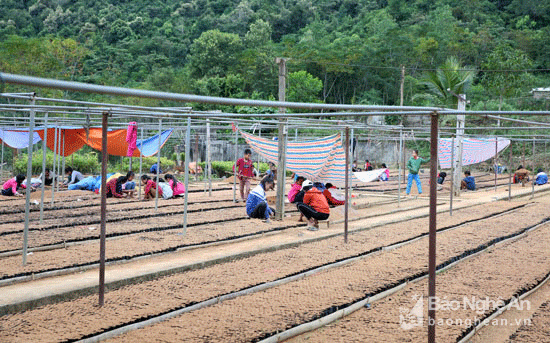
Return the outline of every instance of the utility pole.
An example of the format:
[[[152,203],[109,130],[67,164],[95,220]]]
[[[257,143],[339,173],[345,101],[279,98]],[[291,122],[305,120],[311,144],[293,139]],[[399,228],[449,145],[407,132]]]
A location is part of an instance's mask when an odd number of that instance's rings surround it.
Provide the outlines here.
[[[405,67],[403,64],[401,71],[400,91],[400,106],[403,106],[404,102],[404,87],[405,71]],[[403,116],[402,117],[403,119]]]
[[[283,118],[279,118],[278,131],[278,155],[277,190],[276,209],[275,220],[283,220],[284,216],[284,206],[285,184],[285,180],[286,148],[285,144],[286,138],[286,131],[285,123]],[[279,83],[279,101],[283,102],[285,101],[286,87],[286,58],[276,58],[275,62],[279,65],[279,75],[278,79]],[[286,108],[280,106],[279,113],[286,113]]]
[[[452,161],[454,166],[453,181],[453,191],[455,196],[460,196],[460,184],[459,180],[461,179],[462,171],[463,140],[464,138],[465,115],[457,115],[456,137],[454,149],[455,153],[454,160]],[[457,94],[458,102],[458,111],[465,111],[466,103],[466,94]]]

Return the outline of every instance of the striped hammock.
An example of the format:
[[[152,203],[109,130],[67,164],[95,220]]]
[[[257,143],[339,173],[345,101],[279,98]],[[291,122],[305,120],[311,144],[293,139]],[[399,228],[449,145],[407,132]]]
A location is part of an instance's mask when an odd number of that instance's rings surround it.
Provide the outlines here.
[[[497,146],[497,151],[500,152],[505,149],[510,145],[510,140],[503,138],[493,139],[495,138],[464,138],[463,143],[462,165],[464,166],[479,163],[487,160],[495,156],[495,143]],[[451,155],[452,139],[446,138],[439,140],[438,156],[441,168],[443,169],[447,169],[451,168]],[[456,148],[453,154],[457,153]]]
[[[340,134],[334,135],[309,141],[299,142],[288,142],[286,146],[286,168],[291,171],[297,174],[315,182],[331,183],[336,186],[341,187],[345,186],[345,151],[343,147]],[[243,137],[253,150],[271,162],[278,164],[278,142],[249,134],[239,130]],[[358,182],[359,180],[353,176],[350,167],[350,182]]]

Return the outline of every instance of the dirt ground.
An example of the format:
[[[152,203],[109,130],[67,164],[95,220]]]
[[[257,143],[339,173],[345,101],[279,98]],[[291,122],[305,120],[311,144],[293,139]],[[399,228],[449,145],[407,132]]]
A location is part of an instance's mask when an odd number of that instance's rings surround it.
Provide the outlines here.
[[[15,336],[4,337],[10,341],[19,342],[38,340],[57,341],[73,339],[140,318],[164,312],[192,303],[288,275],[309,268],[427,232],[427,218],[376,228],[351,235],[349,243],[345,245],[340,237],[305,244],[297,248],[281,250],[135,285],[108,292],[106,306],[100,309],[95,306],[96,298],[92,296],[2,317],[0,324],[4,332],[18,332]],[[343,304],[395,281],[426,269],[427,240],[423,239],[401,248],[374,255],[347,266],[318,274],[308,278],[259,293],[243,297],[185,315],[153,327],[120,337],[121,341],[229,341],[248,341],[265,333],[277,331],[313,318],[326,308],[338,304]],[[508,225],[516,217],[528,217],[523,226],[537,223],[545,217],[544,211],[536,210],[537,206],[528,206],[513,213],[484,220],[441,233],[439,237],[440,261],[458,254],[493,238],[516,231],[519,227]],[[457,212],[452,216],[440,215],[439,228],[452,225],[517,206],[517,203],[498,202]],[[28,323],[46,323],[37,326]]]
[[[550,299],[540,306],[539,310],[532,316],[530,323],[522,325],[514,335],[510,336],[510,341],[519,343],[536,342],[546,342],[550,341]]]
[[[493,303],[487,302],[473,308],[463,298],[469,299],[470,303],[476,299],[490,300],[509,299],[519,290],[532,285],[543,278],[549,271],[546,261],[550,256],[550,252],[545,245],[549,243],[550,225],[547,224],[519,240],[491,250],[466,261],[447,271],[438,275],[436,288],[438,296],[442,299],[458,303],[458,308],[454,305],[436,312],[436,333],[437,341],[446,342],[456,341],[469,324],[482,317],[492,309]],[[289,342],[366,342],[370,341],[391,342],[418,342],[427,340],[427,280],[422,281],[408,286],[400,292],[374,303],[367,309],[363,309],[335,323],[321,329],[294,338]],[[524,331],[527,338],[524,342],[548,342],[548,321],[542,320],[529,337],[529,330]],[[421,297],[423,301],[421,306],[423,325],[419,327],[408,327],[403,324],[416,324],[412,319],[418,319],[417,312],[411,312]],[[517,325],[513,322],[508,323],[497,321],[489,325]],[[540,313],[546,312],[548,308],[543,308]],[[518,259],[518,253],[523,257]]]
[[[264,253],[112,290],[106,294],[106,306],[97,307],[97,296],[88,296],[0,317],[0,342],[52,342],[74,340],[112,328],[262,283],[270,281],[424,234],[428,232],[428,218],[408,219],[411,212],[395,213],[396,203],[384,204],[388,197],[355,197],[356,207],[367,206],[350,211],[355,216],[382,216],[405,221],[369,228],[375,217],[355,222],[351,229],[369,229],[351,233],[347,245],[340,236],[304,243],[299,246]],[[262,337],[314,319],[333,306],[342,306],[396,282],[427,270],[427,237],[399,248],[381,251],[344,266],[315,274],[306,278],[189,313],[157,325],[118,337],[112,340],[128,342],[143,341],[228,342],[253,341]],[[244,204],[233,204],[233,190],[219,190],[210,198],[204,192],[190,193],[189,227],[185,236],[179,226],[183,218],[183,199],[160,201],[158,215],[154,214],[154,202],[129,202],[125,200],[109,199],[109,218],[119,220],[106,225],[109,234],[118,235],[107,241],[107,259],[122,259],[170,250],[179,247],[253,234],[278,227],[287,227],[272,237],[274,245],[283,236],[312,238],[325,232],[312,233],[299,226],[295,206],[286,205],[289,216],[282,222],[265,223],[259,220],[246,219]],[[60,249],[34,252],[28,256],[28,264],[22,268],[20,255],[1,258],[0,278],[96,262],[98,258],[98,197],[87,192],[62,192],[57,199],[58,210],[45,211],[45,225],[39,226],[37,206],[31,214],[29,245],[33,247],[67,241],[83,241],[79,244]],[[449,289],[448,297],[460,294],[478,294],[492,296],[506,296],[537,280],[546,271],[544,262],[549,258],[540,246],[547,245],[548,227],[544,226],[525,238],[476,257],[493,256],[496,262],[487,263],[485,269],[474,265],[448,280],[444,278],[458,267],[441,274],[437,289]],[[438,234],[438,264],[491,240],[539,223],[547,218],[546,205],[550,198],[546,196],[532,200],[490,202],[438,215],[438,229],[482,218],[524,204],[528,205],[512,212],[462,225]],[[402,332],[391,325],[399,324],[399,315],[390,318],[378,312],[369,322],[376,325],[356,324],[370,327],[347,337],[348,328],[339,329],[347,335],[324,336],[318,340],[315,335],[331,329],[314,331],[308,341],[354,341],[355,337],[375,337],[376,330],[390,341],[425,339],[414,330]],[[24,217],[19,213],[25,207],[22,199],[0,200],[0,222],[13,222],[0,225],[0,252],[20,249]],[[526,265],[524,275],[501,281],[522,262]],[[401,209],[428,205],[425,199],[408,199]],[[400,301],[405,304],[412,290],[422,293],[422,283],[417,283]],[[512,254],[509,247],[515,247],[516,264],[505,265]],[[342,219],[340,207],[330,217],[334,220]],[[445,338],[456,337],[459,333],[454,327]],[[341,230],[344,224],[334,224],[330,230]],[[491,293],[484,288],[487,283],[493,288]],[[221,182],[217,187],[228,187]],[[479,276],[477,270],[486,270]],[[378,187],[391,187],[381,183]]]

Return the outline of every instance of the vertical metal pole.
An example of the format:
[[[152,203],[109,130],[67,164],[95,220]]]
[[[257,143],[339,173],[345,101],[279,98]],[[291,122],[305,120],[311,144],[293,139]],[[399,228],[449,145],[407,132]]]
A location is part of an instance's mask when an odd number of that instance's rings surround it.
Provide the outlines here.
[[[433,113],[431,117],[431,142],[430,153],[431,157],[430,176],[430,208],[429,213],[430,217],[429,224],[429,288],[428,293],[429,297],[428,304],[428,315],[429,319],[428,324],[428,343],[435,343],[436,334],[435,309],[432,305],[435,301],[436,291],[436,238],[437,222],[436,218],[437,210],[437,188],[436,184],[437,174],[437,161],[438,143],[437,139],[438,125],[438,113]]]
[[[140,151],[139,164],[140,162],[139,169],[139,178],[138,183],[139,199],[140,201],[142,197],[141,186],[142,185],[141,178],[142,174],[143,156],[143,151],[142,153],[143,147],[144,130],[142,126],[141,128],[141,142]]]
[[[531,181],[532,183],[532,192],[531,199],[535,198],[534,197],[535,180],[534,176]]]
[[[105,264],[106,236],[106,211],[107,205],[106,200],[107,188],[106,190],[107,167],[108,159],[107,144],[108,116],[110,112],[103,112],[102,121],[102,156],[101,179],[101,195],[100,218],[100,257],[99,280],[99,306],[104,306],[105,278]]]
[[[55,178],[52,185],[52,191],[51,206],[55,205],[54,204],[54,197],[55,189],[59,182],[59,179],[56,173],[60,173],[59,172],[56,167],[57,156],[58,144],[57,145],[58,140],[58,136],[57,123],[54,129],[54,147],[53,162],[52,171],[55,176]]]
[[[354,147],[353,149],[354,135],[354,130],[352,127],[351,132],[352,133],[348,133],[348,148],[350,155],[349,163],[350,162],[351,164],[355,160]],[[352,180],[350,180],[349,189],[350,187],[349,193],[350,191],[350,197],[353,191],[353,185]],[[351,145],[349,142],[351,139]],[[346,200],[347,203],[350,200]]]
[[[23,251],[22,249],[23,257],[22,263],[24,267],[27,262],[28,236],[29,226],[30,204],[31,183],[32,173],[32,163],[33,145],[35,117],[35,112],[34,108],[35,102],[35,94],[31,98],[30,120],[29,131],[29,138],[27,171],[26,184],[26,192],[25,215],[24,231],[23,240]]]
[[[3,174],[4,155],[4,140],[2,139],[1,155],[0,170],[0,180],[2,180]]]
[[[510,141],[510,162],[508,162],[508,201],[512,201],[512,157],[513,159],[512,152],[512,141]]]
[[[185,177],[184,182],[185,182],[184,205],[184,216],[183,231],[183,235],[186,235],[187,225],[187,212],[188,208],[189,188],[189,163],[190,147],[191,125],[191,119],[189,116],[186,130],[185,153],[185,165],[184,169],[185,173]]]
[[[494,179],[495,188],[495,192],[497,191],[497,187],[498,167],[498,162],[497,158],[498,150],[498,137],[495,137],[495,150],[494,163],[495,181]]]
[[[211,156],[211,137],[210,124],[210,120],[208,117],[207,122],[207,132],[206,136],[207,144],[206,142],[207,153],[207,157],[206,155],[207,161],[206,165],[207,169],[207,173],[209,188],[208,186],[209,192],[209,197],[212,197],[212,173],[211,169],[212,169],[211,163],[212,165]]]
[[[286,135],[286,129],[283,118],[279,118],[278,129],[278,165],[277,167],[279,171],[277,175],[277,190],[276,209],[275,220],[283,220],[284,216],[285,175],[284,172],[286,161],[286,153],[285,149]],[[278,71],[278,100],[282,102],[285,101],[286,91],[286,59],[277,57],[276,62],[279,66]],[[286,113],[286,108],[280,106],[279,113]]]
[[[65,140],[65,136],[66,138],[65,132],[66,134],[65,129],[62,129],[62,141],[63,139],[62,146],[62,162],[63,180],[64,180],[65,175],[66,161]],[[69,180],[68,180],[69,182],[71,181]]]
[[[238,129],[236,129],[235,132],[235,146],[234,165],[234,173],[233,192],[233,201],[235,204],[237,200],[236,195],[236,186],[238,171],[237,163],[238,157]],[[187,160],[187,155],[186,157],[186,162]],[[187,150],[187,145],[186,148]]]
[[[532,194],[531,199],[534,198],[534,194],[535,180],[536,173],[535,152],[535,137],[533,137],[533,145],[532,158],[533,174],[531,182],[532,182]]]
[[[60,174],[61,178],[61,182],[65,181],[64,180],[64,170],[61,170],[61,158],[62,160],[61,153],[62,148],[61,142],[62,144],[61,134],[61,130],[62,130],[61,126],[59,127],[58,128],[58,139],[57,148],[58,152],[57,161],[57,165],[58,173]],[[56,192],[59,192],[59,182],[57,185]]]
[[[460,182],[458,182],[462,176],[463,152],[464,129],[465,127],[465,115],[457,115],[456,136],[456,148],[455,146],[456,152],[455,160],[453,160],[454,168],[453,174],[454,186],[453,190],[452,190],[455,194],[455,196],[460,196],[461,191],[460,188]],[[466,107],[466,94],[459,94],[457,98],[458,98],[458,107],[457,105],[459,111],[464,111]]]
[[[401,175],[402,163],[401,161],[403,157],[403,133],[401,128],[400,130],[399,150],[398,165],[398,207],[400,207],[401,201],[401,189],[402,177]]]
[[[162,132],[162,119],[159,119],[159,134],[158,147],[157,158],[156,179],[156,186],[155,193],[156,191],[155,204],[155,212],[158,212],[158,207],[159,189],[160,185],[159,187],[160,158],[160,154],[162,137],[161,138]]]
[[[535,154],[535,137],[533,137],[533,141],[532,154],[533,173],[533,175],[536,175],[536,171]]]
[[[345,151],[346,155],[345,156],[346,160],[345,173],[345,208],[344,215],[345,213],[344,224],[344,242],[347,243],[348,241],[348,214],[350,198],[349,195],[349,176],[350,154],[350,147],[349,143],[350,137],[350,132],[349,127],[346,127],[345,132],[345,137],[346,141],[345,146]]]
[[[526,167],[525,157],[526,149],[526,142],[524,139],[523,144],[523,148],[522,165],[525,169]]]
[[[453,197],[455,180],[454,167],[454,157],[455,159],[454,153],[455,141],[455,136],[453,135],[451,139],[451,181],[450,202],[450,216],[452,216],[453,202]]]
[[[46,164],[47,150],[47,132],[48,112],[45,113],[44,124],[44,133],[43,138],[44,136],[43,145],[43,154],[42,169],[42,173],[43,177],[42,178],[41,191],[40,212],[40,216],[39,218],[41,226],[43,224],[44,206],[45,183],[46,176],[45,175]]]

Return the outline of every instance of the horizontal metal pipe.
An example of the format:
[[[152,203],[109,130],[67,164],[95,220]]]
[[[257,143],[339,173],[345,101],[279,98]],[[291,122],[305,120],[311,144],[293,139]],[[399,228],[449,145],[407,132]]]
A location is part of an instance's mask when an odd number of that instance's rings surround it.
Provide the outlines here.
[[[253,100],[192,95],[133,89],[119,87],[96,85],[70,81],[66,81],[27,76],[4,73],[0,73],[0,79],[6,83],[48,88],[90,93],[107,94],[114,95],[177,101],[239,106],[257,106],[278,108],[280,107],[306,109],[331,110],[347,110],[382,111],[386,110],[405,111],[433,111],[441,109],[437,107],[430,108],[414,106],[399,106],[365,105],[331,104],[315,103],[305,103]]]

